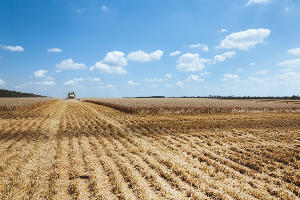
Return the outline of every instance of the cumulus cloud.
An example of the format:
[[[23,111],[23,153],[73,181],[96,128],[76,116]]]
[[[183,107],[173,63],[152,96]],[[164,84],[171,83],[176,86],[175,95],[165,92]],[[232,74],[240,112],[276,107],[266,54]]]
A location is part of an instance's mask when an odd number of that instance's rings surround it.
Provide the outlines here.
[[[64,85],[69,85],[73,86],[77,85],[78,86],[80,82],[87,82],[85,81],[92,82],[99,82],[100,80],[100,78],[89,77],[87,78],[74,78],[65,82],[64,81]]]
[[[151,79],[145,79],[142,81],[149,82],[162,82],[166,79],[157,78],[153,78]]]
[[[15,52],[23,52],[24,50],[25,49],[21,46],[10,46],[0,45],[0,47],[6,50],[12,51]]]
[[[179,81],[175,83],[175,86],[182,88],[185,86],[183,82],[181,81]],[[168,84],[167,88],[169,86]]]
[[[132,61],[143,62],[147,62],[151,61],[160,60],[163,55],[163,51],[162,50],[158,50],[153,52],[149,54],[141,50],[137,50],[139,51],[132,52],[127,55],[127,59]]]
[[[75,70],[80,69],[86,69],[86,65],[82,63],[76,63],[71,59],[67,59],[62,61],[60,62],[62,63],[56,64],[56,66],[57,68],[69,70],[70,69],[71,71],[71,69]]]
[[[255,74],[262,75],[269,73],[271,70],[264,69],[264,70],[257,71]]]
[[[300,55],[300,48],[296,48],[288,50],[288,54],[293,55]]]
[[[199,54],[197,53],[193,54],[191,53],[187,53],[180,56],[180,57],[177,61],[177,70],[182,71],[200,71],[204,69],[205,67],[205,63],[209,62],[210,61],[209,59],[199,58]]]
[[[243,50],[248,50],[249,48],[253,48],[258,44],[263,43],[265,38],[266,38],[270,35],[271,31],[270,29],[265,29],[261,28],[259,29],[250,29],[243,31],[232,33],[230,35],[226,36],[224,40],[222,40],[218,48],[232,49],[235,48]]]
[[[287,60],[281,62],[276,65],[280,66],[283,66],[291,68],[295,68],[300,67],[300,58],[297,59]]]
[[[202,76],[207,76],[211,73],[206,71],[199,74]]]
[[[49,53],[58,53],[62,52],[62,49],[56,48],[51,48],[47,50]]]
[[[175,52],[171,52],[169,55],[171,56],[175,56],[181,54],[181,51],[173,51]]]
[[[34,72],[34,76],[38,78],[45,78],[47,73],[48,73],[48,70],[39,70]]]
[[[251,66],[254,66],[255,64],[256,63],[252,62],[248,64]]]
[[[239,76],[235,74],[231,74],[227,73],[223,75],[225,76],[220,80],[225,81],[235,81],[239,80]]]
[[[245,7],[250,6],[254,4],[265,4],[270,2],[272,0],[250,0],[246,3],[248,4],[245,4]]]
[[[172,78],[172,74],[168,73],[165,75],[167,79],[171,79]]]
[[[222,29],[218,32],[226,33],[224,32],[228,32],[228,30],[223,28],[224,29]]]
[[[108,11],[108,7],[104,5],[105,6],[101,6],[100,10],[104,12],[107,12]]]
[[[186,80],[190,82],[193,81],[204,81],[204,79],[199,78],[199,75],[195,75],[193,74],[189,76]]]
[[[2,79],[0,79],[0,86],[4,86],[6,82]]]
[[[90,67],[90,71],[97,71],[101,73],[123,74],[125,74],[128,72],[123,68],[126,66],[127,66],[127,60],[124,56],[126,55],[122,52],[116,51],[111,52],[107,53],[103,60],[102,60],[98,62],[93,66]]]
[[[56,70],[56,73],[61,73],[63,71],[61,70]]]
[[[129,80],[128,83],[130,85],[140,85],[140,83]]]
[[[36,84],[41,85],[49,86],[57,84],[53,81],[39,81],[37,82],[36,83]]]
[[[203,51],[208,51],[208,46],[205,44],[198,43],[196,44],[192,44],[188,46],[191,48],[202,48]]]
[[[235,51],[232,51],[228,52],[224,52],[223,54],[214,56],[213,61],[213,63],[219,62],[223,62],[228,58],[232,58],[236,53]]]

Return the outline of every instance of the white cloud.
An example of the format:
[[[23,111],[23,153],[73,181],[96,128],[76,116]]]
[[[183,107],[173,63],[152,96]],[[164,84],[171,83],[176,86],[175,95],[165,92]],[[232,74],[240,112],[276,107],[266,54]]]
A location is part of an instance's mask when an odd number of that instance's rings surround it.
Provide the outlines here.
[[[288,54],[293,55],[300,55],[300,48],[296,48],[288,50]]]
[[[67,69],[75,69],[73,70],[82,69],[86,69],[86,65],[82,63],[76,63],[71,59],[67,59],[62,61],[60,62],[62,63],[56,64],[56,66],[57,68],[69,70]]]
[[[100,80],[100,78],[89,77],[87,78],[74,78],[70,80],[65,82],[64,85],[69,85],[74,86],[74,85],[78,86],[80,82],[86,82],[84,81],[93,82],[99,82]]]
[[[226,36],[224,40],[222,40],[218,48],[222,48],[229,49],[237,48],[243,50],[248,50],[249,48],[253,48],[258,44],[263,43],[265,38],[266,38],[270,35],[271,31],[270,29],[265,29],[262,28],[258,29],[249,29],[244,31],[232,33],[230,35]]]
[[[111,66],[121,66],[119,67],[127,66],[127,60],[124,56],[126,55],[122,52],[118,51],[115,51],[107,53],[103,60],[103,64],[104,63]]]
[[[171,79],[172,78],[172,74],[169,73],[165,75],[167,79]]]
[[[208,46],[205,44],[198,43],[196,44],[192,44],[188,46],[191,48],[202,48],[203,51],[208,51]]]
[[[56,70],[56,73],[61,73],[63,71],[61,70]]]
[[[209,51],[208,46],[205,46],[201,49],[204,51],[208,51],[208,49]]]
[[[151,78],[153,79],[145,79],[142,81],[149,82],[162,82],[166,79]]]
[[[82,78],[75,78],[71,80],[65,82],[64,85],[73,85],[71,86],[75,85],[78,85],[80,81],[81,82],[82,82],[85,80]]]
[[[218,32],[226,33],[224,32],[228,32],[228,30],[223,28],[224,29],[222,29]]]
[[[255,64],[256,63],[252,62],[248,64],[251,66],[254,66]]]
[[[175,83],[175,86],[177,86],[181,88],[183,88],[185,86],[183,82],[181,81],[177,81],[179,82]]]
[[[123,74],[127,74],[127,72],[123,67],[127,66],[127,60],[124,56],[126,55],[122,52],[116,51],[111,52],[107,53],[103,60],[102,60],[98,62],[93,66],[90,67],[90,71],[97,71],[101,73]]]
[[[34,72],[34,76],[38,78],[45,78],[47,73],[48,73],[48,70],[39,70]]]
[[[159,50],[153,52],[149,54],[141,50],[137,50],[139,51],[132,52],[127,55],[128,60],[140,62],[147,62],[151,61],[160,60],[163,54],[163,51]]]
[[[77,13],[82,13],[86,11],[86,8],[80,8],[82,9],[77,9]]]
[[[224,74],[224,75],[223,79],[220,80],[224,81],[235,81],[239,80],[239,76],[235,74],[231,74],[228,73]]]
[[[235,51],[231,51],[229,52],[224,52],[223,54],[214,56],[213,63],[218,62],[223,62],[228,58],[232,58],[236,53]]]
[[[0,79],[0,86],[4,86],[6,82],[2,79]]]
[[[198,77],[200,76],[196,75],[193,74],[189,76],[186,80],[190,82],[191,81],[203,81],[205,80]]]
[[[242,72],[244,70],[242,68],[238,68],[237,71],[238,72]]]
[[[154,52],[153,52],[150,54],[151,58],[151,60],[160,60],[163,55],[163,51],[162,50],[158,50]]]
[[[211,73],[206,71],[199,74],[202,76],[207,76]]]
[[[37,82],[36,83],[36,84],[41,85],[49,86],[57,84],[53,81],[39,81]]]
[[[250,6],[254,4],[265,4],[270,2],[272,0],[249,0],[247,4],[245,4],[245,7]]]
[[[171,56],[175,56],[181,54],[181,51],[173,51],[175,52],[171,52],[169,55]]]
[[[93,66],[90,67],[90,71],[97,71],[101,73],[120,74],[127,74],[127,71],[122,67],[116,67],[112,66],[102,63],[102,61],[101,61],[99,62],[98,62]]]
[[[50,53],[58,53],[62,52],[62,49],[56,48],[53,48],[46,50]]]
[[[300,67],[300,58],[296,59],[290,60],[287,60],[283,61],[277,64],[279,66],[283,66],[291,68],[295,68]]]
[[[248,80],[250,81],[259,82],[263,82],[267,80],[265,79],[264,79],[253,77],[249,77]]]
[[[289,7],[285,7],[284,10],[284,12],[287,12],[285,13],[289,12]]]
[[[177,61],[177,70],[182,71],[200,71],[204,69],[205,67],[205,63],[209,62],[210,61],[209,59],[199,58],[199,54],[195,53],[197,54],[186,53],[181,56],[180,57]]]
[[[140,83],[136,82],[130,80],[129,82],[128,80],[128,84],[131,85],[140,85]]]
[[[87,80],[91,82],[99,82],[101,79],[100,78],[88,77]]]
[[[0,47],[6,50],[12,51],[15,52],[23,52],[24,50],[25,49],[21,46],[10,46],[0,45]]]
[[[105,6],[103,6],[99,9],[104,12],[107,12],[108,10],[107,6],[103,5]]]
[[[269,73],[271,70],[263,69],[265,70],[261,70],[255,73],[255,74],[262,75]]]

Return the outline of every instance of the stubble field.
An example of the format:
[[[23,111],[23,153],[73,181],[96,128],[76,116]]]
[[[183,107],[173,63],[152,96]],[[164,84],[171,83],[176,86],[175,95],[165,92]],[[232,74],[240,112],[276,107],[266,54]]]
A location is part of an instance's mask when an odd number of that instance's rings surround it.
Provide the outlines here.
[[[0,105],[0,199],[192,199],[300,199],[300,174],[299,170],[300,138],[300,121],[299,104],[274,102],[276,106],[283,104],[278,110],[272,109],[248,109],[237,107],[233,110],[223,112],[211,107],[209,112],[200,111],[192,113],[184,111],[175,112],[164,107],[165,112],[155,113],[143,111],[132,114],[119,111],[110,107],[89,102],[79,102],[59,100],[44,101],[31,104],[24,104],[21,109],[1,109],[5,103]]]

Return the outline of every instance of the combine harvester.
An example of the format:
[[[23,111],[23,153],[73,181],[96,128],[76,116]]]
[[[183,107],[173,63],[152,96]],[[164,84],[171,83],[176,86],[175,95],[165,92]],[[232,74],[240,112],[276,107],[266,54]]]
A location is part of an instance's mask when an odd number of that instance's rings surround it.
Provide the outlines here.
[[[69,92],[66,99],[68,100],[79,101],[81,100],[78,98],[76,98],[74,91],[73,92]]]

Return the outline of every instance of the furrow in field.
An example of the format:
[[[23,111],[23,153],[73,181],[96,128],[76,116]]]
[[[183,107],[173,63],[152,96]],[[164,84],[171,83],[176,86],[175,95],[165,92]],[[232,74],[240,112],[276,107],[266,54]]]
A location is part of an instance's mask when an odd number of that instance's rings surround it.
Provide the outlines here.
[[[110,138],[108,139],[112,142],[109,142],[105,137],[101,137],[100,142],[105,148],[106,153],[113,158],[115,163],[119,168],[123,175],[125,179],[129,180],[130,184],[136,189],[134,191],[136,192],[140,199],[159,199],[158,195],[153,191],[150,185],[146,179],[135,169],[125,157],[125,154],[121,153],[121,154],[115,150],[116,146],[112,143],[114,139]]]
[[[247,167],[241,165],[221,156],[216,154],[210,150],[208,146],[200,142],[195,142],[201,149],[197,148],[189,137],[185,136],[181,136],[177,135],[177,136],[172,139],[177,140],[181,143],[185,143],[189,146],[194,147],[196,155],[204,155],[210,159],[210,164],[214,163],[218,163],[222,166],[225,167],[226,171],[230,172],[237,177],[242,177],[248,179],[250,178],[256,182],[255,187],[263,188],[257,192],[253,192],[253,194],[258,194],[264,192],[260,195],[266,195],[266,192],[273,196],[277,198],[281,197],[290,198],[292,199],[296,197],[290,191],[286,189],[282,189],[286,184],[281,182],[279,179],[276,179],[265,174],[262,174],[251,169]],[[229,166],[232,170],[228,169]],[[201,158],[204,159],[204,157]]]
[[[103,149],[104,147],[99,143],[98,139],[94,136],[89,136],[90,142],[89,140],[90,144],[91,145],[94,152],[97,156],[105,172],[109,178],[110,183],[113,187],[113,191],[116,196],[121,199],[138,199],[133,192],[133,191],[129,184],[124,178],[118,168],[114,163],[113,159],[107,155],[105,151]]]

